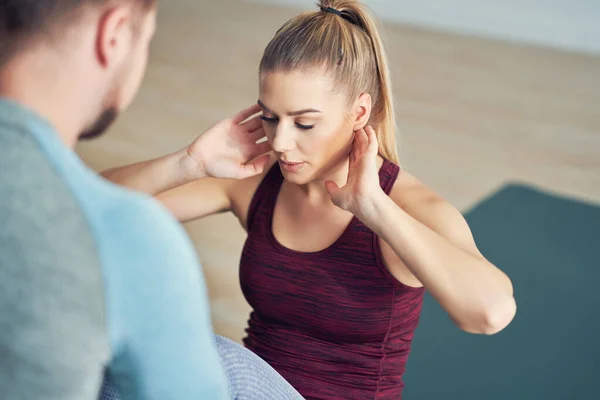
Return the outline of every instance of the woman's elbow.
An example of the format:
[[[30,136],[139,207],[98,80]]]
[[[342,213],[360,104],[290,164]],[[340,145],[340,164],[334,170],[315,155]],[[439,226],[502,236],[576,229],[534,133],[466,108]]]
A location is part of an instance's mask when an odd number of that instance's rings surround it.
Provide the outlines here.
[[[493,306],[487,307],[479,312],[479,317],[470,323],[459,324],[459,328],[469,333],[487,335],[493,335],[498,333],[505,329],[512,321],[516,313],[516,302],[513,296],[508,296],[497,304]]]
[[[504,304],[486,313],[486,322],[484,331],[481,333],[488,335],[493,335],[503,330],[511,323],[515,316],[517,308],[515,299],[512,295],[505,300]]]

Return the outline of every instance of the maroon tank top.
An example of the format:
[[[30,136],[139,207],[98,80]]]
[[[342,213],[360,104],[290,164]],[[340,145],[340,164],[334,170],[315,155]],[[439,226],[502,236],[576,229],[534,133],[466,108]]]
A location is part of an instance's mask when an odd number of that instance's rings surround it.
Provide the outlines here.
[[[295,251],[281,245],[273,235],[272,223],[275,204],[284,178],[277,163],[260,184],[250,206],[248,218],[248,236],[241,256],[240,279],[243,292],[253,311],[250,316],[245,345],[271,365],[307,399],[400,399],[403,386],[402,377],[409,353],[414,331],[417,326],[422,305],[424,289],[409,287],[398,282],[384,266],[378,237],[355,217],[334,244],[321,251],[308,253]],[[399,171],[399,167],[385,160],[379,173],[382,188],[389,195]]]

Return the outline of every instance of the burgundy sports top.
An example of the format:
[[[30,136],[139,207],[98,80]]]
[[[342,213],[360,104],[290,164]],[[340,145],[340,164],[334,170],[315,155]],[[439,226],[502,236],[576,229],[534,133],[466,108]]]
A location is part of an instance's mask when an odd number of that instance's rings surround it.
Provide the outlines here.
[[[402,377],[409,354],[411,342],[420,317],[424,289],[408,287],[397,281],[386,268],[383,262],[378,237],[355,217],[335,243],[321,251],[308,253],[295,251],[281,245],[273,235],[272,224],[275,205],[283,180],[279,165],[275,164],[260,184],[250,206],[248,218],[248,236],[241,256],[240,279],[243,292],[253,311],[250,316],[245,345],[271,365],[307,399],[400,399],[403,386]],[[399,167],[386,160],[379,171],[381,188],[389,195],[399,173]]]

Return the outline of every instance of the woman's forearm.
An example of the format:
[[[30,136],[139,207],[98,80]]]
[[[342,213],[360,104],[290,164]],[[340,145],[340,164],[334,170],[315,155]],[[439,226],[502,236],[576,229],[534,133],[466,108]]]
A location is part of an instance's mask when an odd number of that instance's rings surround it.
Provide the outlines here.
[[[460,248],[409,215],[386,196],[375,206],[377,217],[371,219],[377,223],[371,224],[374,231],[387,242],[404,263],[447,312],[459,327],[473,333],[494,333],[504,328],[514,318],[515,306],[510,279],[501,271],[483,257],[479,257]]]
[[[159,158],[107,170],[101,173],[105,178],[115,183],[129,188],[147,193],[151,195],[155,195],[197,179],[205,177],[206,175],[199,163],[190,157],[185,149]]]

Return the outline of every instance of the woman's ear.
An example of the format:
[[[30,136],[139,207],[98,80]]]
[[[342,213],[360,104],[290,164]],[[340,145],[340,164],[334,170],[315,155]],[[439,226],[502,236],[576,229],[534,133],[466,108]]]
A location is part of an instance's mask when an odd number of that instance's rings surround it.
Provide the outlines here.
[[[353,114],[352,114],[354,118],[353,123],[353,130],[357,131],[364,128],[368,123],[370,119],[372,107],[372,100],[370,94],[366,93],[363,93],[358,96],[353,106]]]

